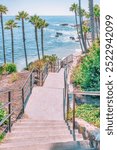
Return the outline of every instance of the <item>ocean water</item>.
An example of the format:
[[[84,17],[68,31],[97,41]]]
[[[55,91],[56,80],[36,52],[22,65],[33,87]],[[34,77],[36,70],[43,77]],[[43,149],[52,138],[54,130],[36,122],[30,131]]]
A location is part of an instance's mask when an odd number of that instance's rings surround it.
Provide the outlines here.
[[[73,53],[76,51],[78,51],[80,47],[79,43],[74,41],[70,39],[70,36],[72,36],[76,38],[77,36],[75,28],[71,26],[71,25],[75,24],[73,16],[43,16],[45,17],[40,17],[46,20],[49,24],[49,26],[45,29],[44,30],[44,48],[45,54],[50,54],[48,55],[55,54],[61,58]],[[22,34],[21,23],[20,21],[17,21],[19,28],[14,29],[14,40],[15,58],[15,62],[17,65],[19,71],[25,67],[24,48],[23,50]],[[25,30],[26,40],[26,44],[28,59],[28,63],[29,63],[37,59],[37,53],[35,40],[34,27],[32,24],[27,21],[26,23],[25,21]],[[9,30],[5,30],[5,40],[6,52],[7,62],[11,62],[11,37],[10,32]],[[2,45],[1,26],[0,29],[0,64],[4,63],[3,62],[3,52]],[[11,19],[13,19],[16,17],[10,16],[5,16],[4,19],[4,24],[7,20]],[[39,39],[40,55],[41,53],[41,43],[40,38],[41,40],[40,31],[38,31],[39,35]],[[59,32],[63,34],[63,35],[59,37],[55,37],[57,31],[58,32]],[[68,26],[61,26],[61,24],[63,24],[66,23],[70,25]]]

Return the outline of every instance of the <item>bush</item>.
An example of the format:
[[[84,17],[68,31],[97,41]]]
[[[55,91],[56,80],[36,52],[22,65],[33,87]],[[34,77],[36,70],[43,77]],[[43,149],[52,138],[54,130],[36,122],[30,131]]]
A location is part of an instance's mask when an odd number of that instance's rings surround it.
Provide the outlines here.
[[[57,56],[55,55],[50,55],[52,56],[46,55],[42,58],[44,59],[39,60],[35,60],[37,61],[31,63],[28,67],[29,70],[38,69],[39,69],[39,70],[44,68],[44,67],[47,63],[52,64],[54,64],[56,62],[57,58]]]
[[[5,110],[1,109],[0,110],[0,123],[6,115],[7,114]],[[1,102],[0,105],[1,106],[2,106]]]
[[[76,109],[75,116],[88,122],[89,123],[93,124],[95,126],[100,127],[100,108],[89,104],[82,104],[84,105],[77,106]],[[74,111],[70,110],[69,115],[69,120],[72,120],[72,116],[73,112]]]
[[[4,119],[7,114],[7,112],[5,110],[1,109],[0,110],[0,122]],[[5,135],[5,133],[1,133],[3,134],[0,134],[0,143],[2,141]],[[6,124],[8,123],[8,120],[7,120],[3,123]],[[2,106],[2,103],[0,103],[0,106]]]
[[[47,63],[54,64],[56,62],[57,58],[57,56],[55,55],[50,55],[52,56],[46,55],[43,57],[43,61]]]
[[[17,68],[15,64],[11,63],[12,64],[5,64],[4,67],[4,71],[5,71],[9,74],[14,73],[12,72],[17,72]]]
[[[5,135],[5,133],[2,133],[0,136],[0,142],[4,139]]]
[[[100,126],[100,108],[89,104],[84,104],[80,106],[79,105],[76,111],[76,117],[77,117],[81,118],[90,123],[98,127]]]
[[[41,68],[42,70],[45,65],[45,62],[42,60],[38,60],[30,64],[28,68],[29,70],[38,69],[40,70]]]
[[[4,70],[3,66],[0,66],[0,75],[2,75]]]
[[[93,45],[91,49],[90,49],[88,54],[83,58],[79,66],[76,67],[73,72],[72,79],[75,86],[81,85],[80,86],[83,90],[92,91],[99,91],[100,89],[100,54],[99,41],[96,41]]]

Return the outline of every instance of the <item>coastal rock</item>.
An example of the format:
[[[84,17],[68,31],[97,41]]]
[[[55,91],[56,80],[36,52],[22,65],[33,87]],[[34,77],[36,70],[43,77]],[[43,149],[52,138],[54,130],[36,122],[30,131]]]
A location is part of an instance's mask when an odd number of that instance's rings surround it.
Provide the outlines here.
[[[72,40],[76,40],[74,39],[76,38],[71,36],[70,39]]]
[[[61,26],[69,26],[69,24],[65,23],[61,24],[59,25]]]
[[[84,139],[86,140],[90,140],[90,143],[92,147],[96,148],[96,150],[100,150],[100,129],[96,127],[95,126],[90,124],[82,119],[76,118],[75,121],[75,125],[79,132],[80,133],[82,134]]]
[[[63,35],[63,33],[57,32],[56,33],[55,37],[58,37]]]
[[[76,25],[70,25],[70,26],[75,28],[76,27],[80,27],[80,25],[78,24]]]
[[[60,36],[64,34],[63,33],[57,32],[55,33]]]

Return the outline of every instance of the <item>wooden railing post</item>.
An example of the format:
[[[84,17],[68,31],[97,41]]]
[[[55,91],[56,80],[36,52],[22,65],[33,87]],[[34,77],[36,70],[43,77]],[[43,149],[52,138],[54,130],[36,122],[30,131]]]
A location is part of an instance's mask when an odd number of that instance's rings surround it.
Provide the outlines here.
[[[8,128],[9,132],[11,132],[11,91],[9,91],[8,94],[8,103],[9,101],[8,110],[8,114],[10,115],[8,121],[9,119]]]
[[[75,94],[73,94],[73,131],[75,128]]]
[[[22,111],[24,115],[24,88],[22,88]]]

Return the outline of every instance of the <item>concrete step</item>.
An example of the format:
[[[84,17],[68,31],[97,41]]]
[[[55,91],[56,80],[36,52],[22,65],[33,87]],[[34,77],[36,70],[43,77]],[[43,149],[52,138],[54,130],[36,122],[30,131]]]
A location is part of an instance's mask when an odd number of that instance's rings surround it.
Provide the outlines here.
[[[16,122],[31,122],[32,124],[32,122],[36,123],[34,122],[39,123],[65,123],[65,121],[63,120],[42,120],[32,119],[28,118],[30,119],[25,118],[27,119],[24,118],[22,119],[20,119]]]
[[[57,143],[43,144],[36,143],[28,144],[27,143],[23,145],[22,146],[19,142],[19,147],[18,144],[13,144],[15,143],[11,144],[8,144],[10,143],[0,145],[0,150],[12,150],[10,149],[15,150],[96,150],[92,148],[90,148],[89,143],[89,141],[72,142],[71,142],[70,140],[70,142],[66,142],[62,143],[61,142]]]
[[[36,138],[32,139],[34,138],[30,139],[23,139],[23,136],[21,140],[17,139],[11,139],[5,140],[5,144],[2,145],[6,145],[6,147],[11,147],[11,148],[15,146],[16,147],[23,146],[27,146],[39,144],[43,144],[56,143],[61,142],[62,143],[66,142],[73,141],[72,135],[71,137],[57,137],[51,138],[53,137],[50,138],[46,137]]]
[[[19,138],[13,137],[15,138],[9,138],[5,140],[6,144],[7,142],[10,143],[21,143],[19,142],[23,143],[26,142],[24,143],[31,141],[29,142],[34,142],[34,143],[39,141],[41,143],[42,141],[42,145],[44,143],[50,143],[56,141],[64,142],[65,141],[73,141],[73,139],[72,135],[53,135],[55,136],[51,136],[39,137],[34,137],[30,136],[32,137],[29,137],[25,138],[27,137],[23,138],[25,137],[23,136]]]
[[[23,127],[27,127],[27,128],[35,126],[36,127],[41,127],[46,128],[47,127],[51,127],[56,128],[54,127],[61,128],[67,128],[67,126],[64,122],[64,124],[54,124],[48,123],[50,124],[40,123],[35,123],[37,124],[33,123],[15,123],[13,127],[20,127],[18,128]]]
[[[63,128],[61,127],[66,128],[64,127],[68,128],[69,127],[65,124],[49,124],[37,123],[39,124],[31,123],[17,123],[12,126],[14,127],[20,127],[18,128],[23,127],[29,127],[27,128],[35,126],[36,127],[44,127],[44,128],[48,127],[52,127]]]
[[[31,121],[28,120],[26,121],[19,121],[14,124],[19,125],[36,125],[34,124],[39,125],[43,125],[41,126],[48,125],[65,125],[67,124],[63,121],[59,122],[58,120],[58,122],[52,121],[33,121],[29,120]]]
[[[57,127],[38,127],[34,126],[27,128],[29,127],[23,126],[24,127],[20,126],[21,127],[15,126],[17,127],[13,127],[12,130],[13,131],[21,131],[19,132],[26,131],[33,131],[31,132],[38,131],[42,131],[49,132],[56,131],[54,132],[59,131],[63,131],[64,133],[65,129],[67,132],[68,128],[66,127],[61,127],[63,128],[59,127],[61,128]]]
[[[53,130],[49,131],[45,130],[37,131],[37,130],[32,132],[31,130],[26,130],[28,131],[25,130],[21,132],[20,130],[18,131],[14,130],[16,131],[12,131],[11,136],[13,135],[14,137],[14,135],[18,136],[22,136],[27,134],[28,135],[33,135],[34,134],[41,135],[45,136],[43,135],[51,135],[49,136],[54,135],[59,135],[64,133],[65,134],[70,134],[69,130]]]
[[[57,138],[62,137],[72,137],[72,139],[73,139],[72,135],[68,133],[62,133],[58,134],[60,133],[54,134],[47,134],[49,133],[43,134],[33,133],[29,133],[23,134],[25,133],[19,134],[14,134],[10,133],[8,134],[6,139],[20,139],[18,140],[23,139],[28,139],[35,138],[39,138],[43,137],[41,138],[46,137],[50,138],[59,137]]]

